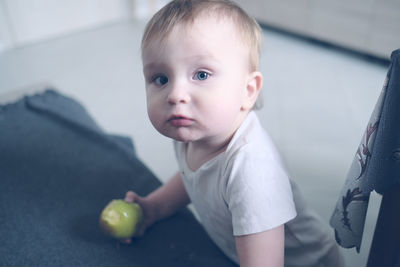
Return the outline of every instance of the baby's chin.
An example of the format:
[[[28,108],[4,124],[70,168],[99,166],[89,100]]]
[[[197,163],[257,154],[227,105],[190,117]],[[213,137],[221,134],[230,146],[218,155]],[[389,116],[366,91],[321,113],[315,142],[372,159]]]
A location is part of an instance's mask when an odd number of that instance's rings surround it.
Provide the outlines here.
[[[192,139],[188,138],[182,137],[171,135],[172,136],[165,135],[165,136],[170,138],[176,141],[186,143],[193,141]]]
[[[178,130],[170,132],[172,131],[163,132],[165,131],[159,131],[161,134],[176,141],[182,142],[186,143],[191,142],[198,140],[199,139],[192,135],[191,135],[187,129],[180,129]]]

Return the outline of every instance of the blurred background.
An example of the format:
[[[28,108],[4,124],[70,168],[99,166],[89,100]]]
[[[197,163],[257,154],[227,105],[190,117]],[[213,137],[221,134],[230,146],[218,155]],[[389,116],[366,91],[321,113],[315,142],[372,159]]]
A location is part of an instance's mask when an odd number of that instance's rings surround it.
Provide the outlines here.
[[[245,0],[236,1],[263,26],[264,44],[261,60],[261,70],[264,76],[264,107],[258,113],[261,121],[278,146],[292,179],[298,183],[308,202],[328,224],[331,215],[350,166],[385,79],[391,52],[400,47],[400,2],[396,0]],[[161,0],[0,0],[0,103],[9,103],[24,95],[37,93],[49,86],[81,102],[105,131],[132,137],[139,157],[163,182],[167,180],[177,168],[170,140],[158,134],[151,125],[147,117],[140,54],[140,41],[142,32],[148,18],[168,1]],[[353,249],[342,249],[348,266],[365,266],[367,260],[380,203],[380,195],[372,194],[360,255]]]

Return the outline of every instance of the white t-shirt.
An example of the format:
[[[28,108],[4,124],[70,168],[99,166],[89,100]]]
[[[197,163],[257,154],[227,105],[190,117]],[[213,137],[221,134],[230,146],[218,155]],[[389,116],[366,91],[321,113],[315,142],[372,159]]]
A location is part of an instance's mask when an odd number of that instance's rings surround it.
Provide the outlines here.
[[[203,226],[211,238],[230,259],[237,263],[239,263],[235,245],[235,236],[251,234],[268,230],[291,221],[290,223],[285,225],[285,266],[311,266],[330,249],[331,244],[323,246],[329,238],[325,231],[321,231],[320,224],[315,214],[306,209],[303,201],[296,202],[296,208],[293,201],[292,188],[294,189],[294,197],[300,197],[298,190],[289,180],[279,155],[271,139],[261,125],[255,113],[251,111],[240,127],[236,132],[225,151],[204,164],[198,170],[192,171],[186,164],[186,143],[174,141],[175,152],[185,188],[189,196]],[[300,213],[295,220],[292,220],[296,215],[296,209]]]
[[[192,172],[186,163],[186,144],[175,141],[175,149],[184,185],[202,224],[212,239],[225,253],[229,257],[236,262],[238,262],[235,244],[235,236],[244,235],[261,232],[282,225],[296,216],[289,180],[281,163],[277,152],[272,142],[260,125],[255,113],[251,112],[239,128],[225,151],[201,166],[198,170]]]

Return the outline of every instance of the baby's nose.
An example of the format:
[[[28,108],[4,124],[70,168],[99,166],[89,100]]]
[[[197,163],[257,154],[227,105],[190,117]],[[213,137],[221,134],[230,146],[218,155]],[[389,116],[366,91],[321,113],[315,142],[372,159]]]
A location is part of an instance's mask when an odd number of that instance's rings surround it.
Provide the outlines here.
[[[189,102],[191,98],[187,89],[185,89],[185,86],[177,84],[172,84],[170,91],[168,95],[168,99],[167,99],[169,104],[174,105],[181,103],[181,104]]]

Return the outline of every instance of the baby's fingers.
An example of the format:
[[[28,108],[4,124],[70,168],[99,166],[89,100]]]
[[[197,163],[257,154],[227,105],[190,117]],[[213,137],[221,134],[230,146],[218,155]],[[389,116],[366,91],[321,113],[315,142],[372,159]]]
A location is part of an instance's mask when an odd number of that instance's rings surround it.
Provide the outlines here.
[[[138,196],[137,194],[132,191],[128,191],[125,196],[125,199],[123,199],[127,202],[137,202]]]

